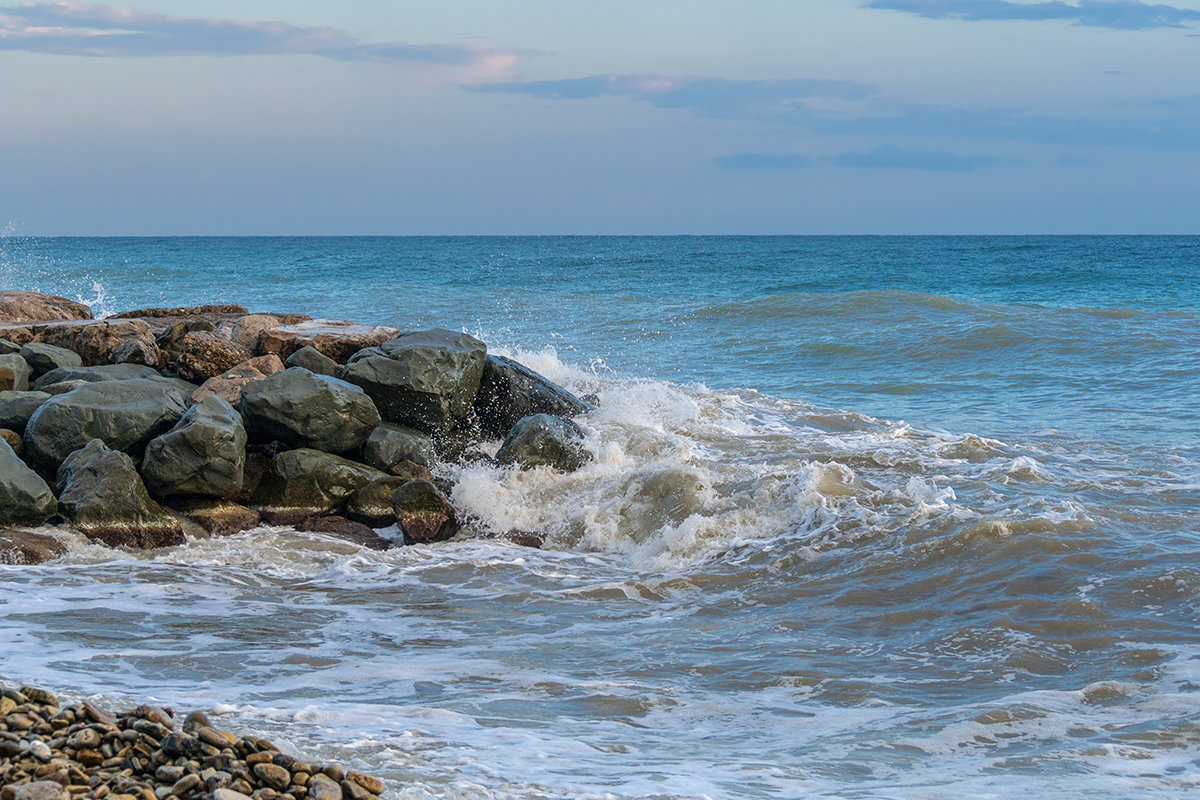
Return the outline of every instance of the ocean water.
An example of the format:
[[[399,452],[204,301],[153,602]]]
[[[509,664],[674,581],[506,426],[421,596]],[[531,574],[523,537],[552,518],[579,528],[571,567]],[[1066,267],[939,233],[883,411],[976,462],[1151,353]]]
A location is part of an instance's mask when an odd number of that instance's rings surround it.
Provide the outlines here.
[[[42,239],[0,238],[0,288],[31,288],[89,301],[97,311],[217,302],[414,328],[437,326],[467,330],[580,394],[598,394],[599,409],[581,421],[597,460],[574,475],[444,466],[469,529],[456,542],[377,553],[278,527],[136,556],[73,540],[67,558],[44,567],[0,568],[0,676],[118,703],[152,696],[169,706],[206,709],[228,728],[261,734],[315,758],[338,758],[386,778],[395,798],[1063,798],[1192,797],[1200,790],[1200,237],[913,237]],[[517,528],[549,535],[541,552],[481,539],[485,532]]]

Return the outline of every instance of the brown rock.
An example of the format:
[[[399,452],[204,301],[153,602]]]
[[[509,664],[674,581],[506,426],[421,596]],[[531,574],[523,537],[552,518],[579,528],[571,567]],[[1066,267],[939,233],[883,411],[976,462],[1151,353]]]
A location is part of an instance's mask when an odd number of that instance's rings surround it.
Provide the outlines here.
[[[176,504],[177,509],[186,517],[199,525],[210,536],[219,537],[231,535],[257,527],[262,519],[257,511],[227,500],[194,498]]]
[[[22,445],[22,440],[21,436],[12,430],[4,429],[0,429],[0,440],[6,441],[12,449],[17,455],[21,455]]]
[[[34,341],[34,334],[31,325],[20,325],[0,322],[0,341],[6,342],[11,345],[15,345],[17,349],[21,346]],[[15,349],[10,352],[18,352]]]
[[[123,340],[112,350],[112,362],[121,363],[139,364],[157,368],[166,363],[166,359],[155,342],[141,337],[136,337]]]
[[[117,720],[113,715],[89,702],[82,702],[82,707],[87,716],[95,722],[111,726],[116,726]]]
[[[285,325],[262,332],[259,341],[259,351],[264,354],[274,353],[284,359],[304,346],[310,346],[339,363],[345,363],[351,355],[364,348],[378,345],[397,336],[400,331],[388,327],[363,325],[346,321],[319,319],[295,324]]]
[[[140,320],[98,320],[81,322],[64,322],[38,326],[35,330],[37,340],[75,351],[81,358],[85,366],[92,366],[113,363],[113,351],[126,340],[140,340],[148,345],[155,345],[155,338],[149,327]]]
[[[114,319],[183,317],[213,314],[245,315],[249,310],[244,306],[233,304],[218,304],[192,307],[138,309],[113,315]]]
[[[381,794],[384,788],[382,782],[376,778],[354,771],[349,771],[346,776],[347,780],[355,783],[364,788],[372,794],[377,795]]]
[[[48,536],[22,531],[0,529],[0,564],[40,564],[65,554],[67,548],[60,541]]]
[[[80,379],[74,379],[55,382],[44,386],[39,390],[53,396],[67,393],[91,382]]]
[[[62,297],[25,291],[0,291],[0,321],[9,322],[31,321],[40,322],[63,320],[91,320],[92,316],[90,308],[80,303]]]
[[[458,532],[458,524],[455,512],[448,500],[435,485],[427,481],[409,481],[396,489],[392,500],[397,522],[404,534],[406,543],[410,544],[443,541],[452,537]]]
[[[284,768],[274,764],[260,763],[254,765],[252,771],[255,777],[268,788],[280,791],[287,789],[291,782],[290,773]]]
[[[252,314],[238,318],[224,321],[217,326],[216,333],[251,351],[256,351],[259,339],[263,331],[279,327],[283,324],[277,316],[264,314]]]
[[[177,358],[180,376],[188,380],[201,382],[220,375],[236,367],[252,357],[252,353],[234,342],[219,338],[213,333],[192,332],[185,335],[181,341]]]
[[[263,379],[285,368],[278,356],[272,354],[248,359],[234,368],[207,380],[190,396],[189,405],[194,405],[210,395],[215,394],[223,398],[235,408],[240,408],[242,388],[249,383]]]
[[[304,532],[317,532],[329,534],[369,549],[382,551],[392,547],[392,543],[375,533],[373,529],[364,524],[352,521],[343,517],[332,515],[311,518],[296,525],[296,530]]]

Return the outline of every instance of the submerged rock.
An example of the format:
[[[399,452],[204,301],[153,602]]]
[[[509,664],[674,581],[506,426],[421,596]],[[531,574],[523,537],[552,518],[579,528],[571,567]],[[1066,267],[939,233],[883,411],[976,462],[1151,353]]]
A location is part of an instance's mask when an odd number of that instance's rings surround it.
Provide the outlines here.
[[[48,393],[37,391],[2,391],[0,395],[0,428],[10,429],[20,435],[24,435],[27,423],[38,408],[51,397]]]
[[[172,430],[148,442],[142,466],[142,475],[148,487],[158,495],[197,494],[218,497],[230,497],[238,493],[242,486],[247,436],[240,415],[224,400],[214,394],[187,410]]]
[[[57,512],[57,502],[48,484],[19,458],[7,441],[0,439],[0,525],[16,525],[34,527],[41,525]]]
[[[336,378],[314,374],[303,368],[293,367],[277,373],[263,380],[246,385],[242,390],[241,411],[249,434],[259,440],[276,440],[292,446],[305,447],[332,453],[346,453],[360,448],[380,421],[379,413],[369,397],[358,387]]]
[[[85,536],[109,545],[145,549],[177,545],[185,541],[180,523],[174,516],[151,499],[129,455],[108,448],[100,439],[93,439],[85,447],[72,453],[63,463],[58,472],[58,483],[62,490],[59,502],[62,514]]]
[[[406,544],[418,544],[442,541],[452,538],[458,532],[458,524],[455,512],[449,501],[433,483],[426,481],[408,481],[394,491],[392,503],[396,521],[404,534]]]
[[[20,349],[19,354],[24,358],[31,368],[36,379],[47,372],[60,367],[82,367],[82,359],[78,354],[70,350],[41,342],[32,342],[25,345]]]
[[[394,467],[405,461],[428,467],[436,460],[433,439],[429,436],[414,429],[390,423],[383,423],[372,430],[364,446],[363,457],[365,462],[385,471],[392,473]]]
[[[496,455],[496,461],[502,465],[516,464],[523,468],[546,466],[565,472],[575,471],[591,460],[593,456],[584,446],[584,436],[578,425],[571,420],[546,414],[537,414],[520,420],[513,428]]]
[[[380,551],[389,549],[393,546],[390,541],[380,536],[368,525],[339,516],[322,516],[308,519],[297,525],[296,530],[304,532],[316,532],[325,533],[366,548]]]
[[[568,418],[580,415],[590,410],[589,405],[565,389],[524,365],[502,356],[487,355],[479,390],[473,405],[483,432],[493,436],[505,436],[522,418],[542,413]]]
[[[8,530],[0,530],[0,564],[15,565],[31,565],[43,563],[65,554],[66,548],[63,543],[52,537],[26,531]]]
[[[363,388],[374,401],[384,419],[436,435],[464,425],[479,387],[487,349],[483,343],[467,334],[436,329],[405,334],[377,346],[360,351],[350,359],[342,373],[344,379]]]
[[[57,296],[25,291],[0,291],[0,322],[22,322],[26,321],[43,322],[69,320],[91,320],[92,316],[90,308],[86,305]]]
[[[208,498],[190,498],[176,505],[178,511],[186,517],[200,526],[209,536],[220,537],[231,535],[257,527],[261,521],[261,515],[255,510],[228,500]]]
[[[339,507],[351,494],[366,483],[386,477],[381,471],[331,454],[311,449],[297,449],[281,453],[273,458],[251,499],[251,503],[268,521],[278,524],[293,524],[308,518],[328,513]]]
[[[32,369],[26,360],[18,354],[0,355],[0,391],[28,391],[30,387],[30,382],[32,375]]]
[[[338,377],[342,368],[340,364],[311,346],[306,346],[297,350],[288,357],[286,363],[287,367],[302,367],[316,374]]]

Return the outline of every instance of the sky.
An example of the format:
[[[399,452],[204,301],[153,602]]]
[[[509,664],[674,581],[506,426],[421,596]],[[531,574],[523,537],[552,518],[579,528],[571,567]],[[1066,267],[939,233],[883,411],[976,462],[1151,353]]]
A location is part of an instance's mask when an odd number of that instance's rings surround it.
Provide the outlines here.
[[[436,3],[401,0],[142,0],[131,5],[0,1],[0,230],[17,235],[815,234],[1200,233],[1200,0],[729,0],[440,0]]]

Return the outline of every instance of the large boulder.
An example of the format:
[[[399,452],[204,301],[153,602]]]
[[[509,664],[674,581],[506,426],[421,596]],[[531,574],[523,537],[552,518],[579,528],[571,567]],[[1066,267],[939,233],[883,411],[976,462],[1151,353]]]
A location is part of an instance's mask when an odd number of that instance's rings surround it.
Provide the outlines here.
[[[176,507],[186,518],[199,525],[209,536],[220,537],[231,535],[257,527],[261,521],[261,515],[255,510],[227,500],[211,498],[193,497],[184,500]]]
[[[433,434],[443,433],[465,424],[479,386],[486,355],[486,345],[468,334],[436,329],[404,334],[381,345],[363,350],[353,356],[343,371],[342,378],[361,387],[374,401],[384,419]]]
[[[393,511],[398,525],[403,532],[406,544],[420,544],[446,540],[454,536],[459,529],[455,512],[449,501],[433,483],[426,481],[409,481],[397,488],[392,497]]]
[[[316,374],[335,376],[340,375],[342,366],[332,359],[310,346],[304,346],[287,357],[286,367],[302,367]]]
[[[37,336],[40,341],[73,351],[79,355],[85,365],[98,365],[112,363],[114,351],[120,345],[128,340],[138,340],[148,345],[155,345],[155,337],[148,325],[140,320],[99,320],[84,322],[65,322],[42,326],[37,329]]]
[[[433,464],[436,459],[433,440],[430,436],[414,429],[390,423],[382,423],[371,431],[363,449],[363,459],[366,463],[393,474],[393,468],[405,461],[428,467]]]
[[[17,354],[20,352],[22,345],[8,340],[4,338],[0,338],[0,355]],[[4,328],[0,328],[0,333],[3,333]]]
[[[211,395],[219,396],[235,408],[240,408],[241,399],[243,388],[250,383],[262,380],[271,375],[284,369],[283,363],[274,355],[254,357],[218,376],[209,379],[192,392],[189,402],[194,404]]]
[[[360,486],[387,476],[379,470],[330,454],[311,449],[297,449],[281,453],[273,458],[249,503],[269,521],[277,524],[294,524],[310,517],[325,514],[340,506]]]
[[[9,429],[23,436],[28,422],[37,409],[51,397],[48,393],[37,391],[2,391],[0,395],[0,428]]]
[[[47,471],[55,470],[71,453],[97,438],[115,450],[136,453],[153,438],[168,429],[180,419],[186,409],[182,393],[167,381],[134,379],[119,381],[104,381],[88,384],[66,394],[54,396],[39,407],[27,425],[25,436],[26,455],[36,468]]]
[[[275,354],[286,360],[291,354],[305,346],[310,346],[339,363],[344,363],[355,353],[362,349],[380,344],[396,336],[400,332],[394,328],[364,325],[340,320],[317,319],[281,326],[263,331],[259,337],[258,348],[260,354]]]
[[[57,512],[57,500],[47,483],[24,463],[17,455],[7,441],[0,439],[0,525],[14,525],[35,527],[43,523]]]
[[[214,333],[193,332],[185,335],[180,342],[177,358],[179,375],[185,379],[202,382],[219,375],[243,363],[252,357],[251,351],[232,341],[219,337]]]
[[[26,360],[18,354],[0,355],[0,391],[28,391],[30,387],[30,380],[32,376],[32,369]]]
[[[42,342],[31,342],[20,349],[19,354],[24,358],[31,368],[35,378],[39,377],[52,370],[61,367],[82,367],[82,359],[78,354],[70,350]]]
[[[247,437],[240,414],[222,398],[212,395],[188,409],[171,430],[148,443],[142,465],[142,475],[148,487],[158,495],[196,494],[217,497],[231,497],[239,492],[242,486]]]
[[[61,297],[25,291],[0,291],[0,322],[41,322],[65,320],[91,320],[92,316],[89,306]]]
[[[241,409],[249,435],[261,441],[277,440],[291,446],[310,448],[333,453],[346,453],[360,448],[380,421],[379,413],[369,397],[358,387],[336,378],[314,374],[303,368],[293,367],[274,374],[263,380],[247,384],[242,390]]]
[[[155,369],[149,366],[136,364],[113,364],[81,367],[60,367],[43,374],[36,380],[35,385],[38,389],[58,383],[78,380],[90,382],[112,381],[136,379],[158,379],[162,377]]]
[[[194,307],[173,307],[137,309],[116,314],[110,318],[115,319],[150,318],[194,317],[204,315],[246,315],[248,310],[245,306],[234,304],[210,304]]]
[[[156,344],[162,354],[164,360],[168,362],[177,361],[183,339],[190,333],[198,332],[200,333],[213,331],[215,327],[214,323],[207,319],[182,319],[171,324],[163,331],[156,336]]]
[[[114,347],[111,354],[111,360],[118,364],[137,364],[156,367],[165,364],[167,360],[155,341],[139,337],[131,337],[123,340]]]
[[[592,459],[592,454],[584,447],[583,434],[578,425],[571,420],[546,414],[536,414],[520,420],[512,429],[496,455],[496,461],[502,465],[518,465],[525,469],[543,466],[566,472],[575,471]]]
[[[576,396],[534,371],[517,362],[502,356],[487,355],[479,389],[474,402],[474,408],[483,431],[490,435],[503,437],[524,417],[541,413],[570,418],[584,413],[591,408]]]
[[[0,564],[15,565],[31,565],[43,563],[65,554],[67,548],[58,540],[49,536],[19,530],[0,530]]]
[[[408,482],[409,478],[389,476],[367,483],[355,491],[346,501],[345,514],[350,520],[368,525],[374,528],[381,528],[393,524],[396,520],[392,500],[396,489]]]
[[[58,484],[61,488],[60,511],[86,537],[109,545],[143,549],[177,545],[185,542],[181,524],[178,519],[151,499],[129,455],[108,448],[100,439],[93,439],[66,459],[58,470]]]

